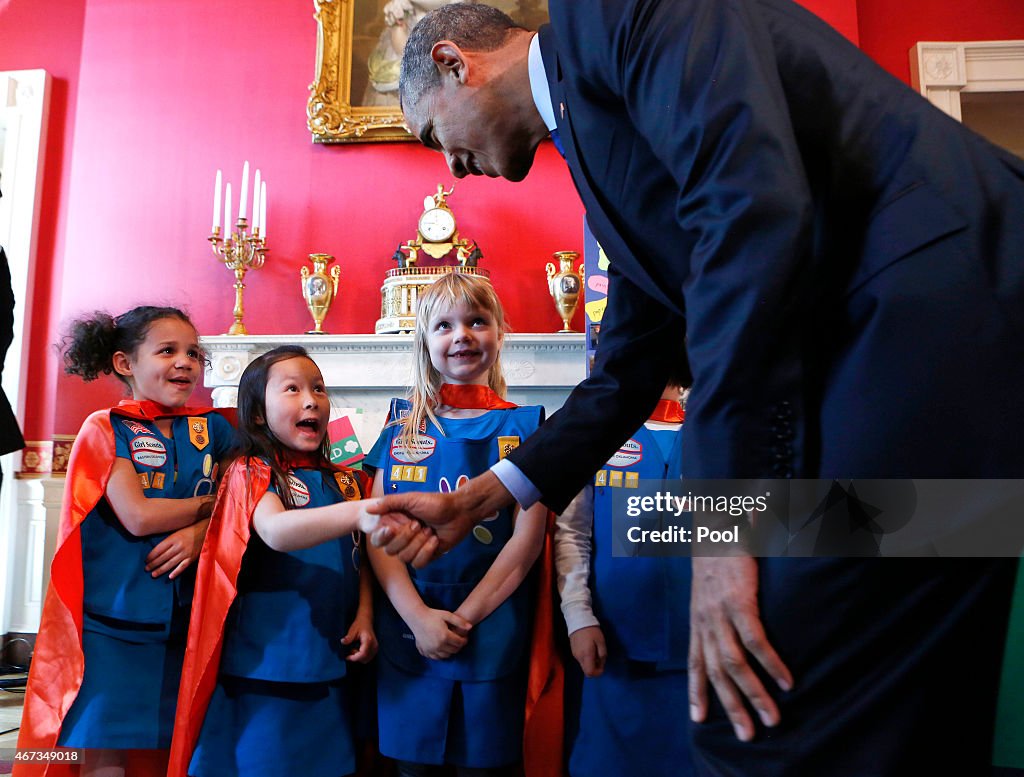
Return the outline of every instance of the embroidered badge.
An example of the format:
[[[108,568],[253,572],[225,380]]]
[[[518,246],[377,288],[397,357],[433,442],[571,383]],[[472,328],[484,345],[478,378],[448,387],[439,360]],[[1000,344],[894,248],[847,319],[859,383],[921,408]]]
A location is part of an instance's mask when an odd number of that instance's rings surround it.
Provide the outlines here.
[[[143,472],[138,474],[141,486],[144,490],[151,488],[149,473]]]
[[[615,467],[628,467],[638,463],[642,460],[643,456],[641,443],[634,439],[630,439],[608,460],[607,465]]]
[[[346,500],[355,500],[361,498],[359,487],[357,481],[348,472],[335,472],[334,475],[336,482]]]
[[[489,529],[481,525],[477,525],[472,529],[472,534],[475,539],[483,544],[488,545],[493,542],[493,535]]]
[[[165,474],[161,472],[153,473],[152,482],[152,487],[155,489],[163,489],[165,482]]]
[[[198,450],[202,450],[209,444],[208,423],[208,419],[204,417],[188,417],[188,422],[190,439],[192,443]]]
[[[621,471],[614,470],[610,471],[609,486],[614,487],[622,487],[623,475]]]
[[[499,436],[497,440],[499,459],[503,459],[519,446],[520,442],[520,436]]]
[[[293,503],[296,507],[302,507],[310,503],[310,493],[308,487],[300,479],[289,473],[288,481]]]
[[[632,471],[627,471],[625,474],[625,488],[638,488],[639,484],[639,473]]]
[[[204,457],[203,462],[202,469],[204,477],[211,477],[213,470],[213,463],[212,456],[209,452]]]
[[[141,436],[133,439],[130,444],[132,460],[138,465],[154,468],[163,467],[167,460],[167,454],[165,444],[152,436]]]
[[[437,443],[436,438],[428,435],[421,434],[413,437],[408,447],[396,440],[391,443],[390,456],[396,461],[408,464],[415,464],[431,456],[435,451]]]
[[[151,430],[145,426],[135,421],[126,419],[122,419],[122,423],[131,431],[136,435],[145,434],[152,434]]]
[[[607,484],[607,480],[608,470],[601,469],[597,472],[595,478],[595,486],[604,486]]]
[[[401,482],[415,482],[422,483],[426,482],[427,476],[427,466],[393,465],[391,469],[390,480]]]

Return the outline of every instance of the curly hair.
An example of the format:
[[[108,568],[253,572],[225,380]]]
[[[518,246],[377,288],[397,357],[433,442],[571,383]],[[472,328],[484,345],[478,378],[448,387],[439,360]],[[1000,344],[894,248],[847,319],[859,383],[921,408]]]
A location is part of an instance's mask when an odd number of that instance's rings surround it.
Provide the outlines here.
[[[114,374],[113,357],[118,351],[131,355],[145,339],[150,328],[156,321],[167,319],[179,319],[196,329],[187,314],[178,308],[155,306],[138,306],[116,317],[104,311],[96,311],[92,314],[72,321],[68,334],[63,336],[58,346],[63,356],[65,372],[70,375],[77,375],[87,382],[94,380],[102,374]],[[127,385],[131,385],[126,378],[118,374],[118,378]]]

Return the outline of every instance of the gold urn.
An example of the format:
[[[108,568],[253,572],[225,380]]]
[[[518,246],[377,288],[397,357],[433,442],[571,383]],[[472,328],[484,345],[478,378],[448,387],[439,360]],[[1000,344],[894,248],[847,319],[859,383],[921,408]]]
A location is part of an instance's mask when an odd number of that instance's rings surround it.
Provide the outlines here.
[[[306,265],[300,269],[302,293],[315,324],[315,328],[307,331],[307,334],[327,334],[322,330],[322,325],[332,303],[337,295],[340,272],[340,266],[334,265],[327,273],[327,267],[334,259],[334,255],[315,253],[308,255],[313,264],[312,273]]]
[[[559,269],[551,262],[547,263],[546,268],[549,290],[559,316],[562,320],[563,326],[559,333],[571,333],[575,331],[569,325],[576,310],[583,287],[584,265],[580,263],[577,271],[572,270],[574,261],[580,257],[577,251],[557,251],[553,256],[559,263]]]

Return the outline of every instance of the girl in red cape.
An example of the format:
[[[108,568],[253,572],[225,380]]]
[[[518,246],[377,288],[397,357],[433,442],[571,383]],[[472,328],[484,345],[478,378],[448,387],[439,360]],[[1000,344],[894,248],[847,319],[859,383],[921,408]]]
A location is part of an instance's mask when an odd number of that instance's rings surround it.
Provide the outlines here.
[[[194,577],[192,568],[204,539],[213,498],[217,464],[234,444],[231,423],[210,409],[186,407],[202,371],[202,355],[194,325],[176,308],[142,306],[115,318],[101,312],[76,321],[64,342],[66,371],[87,381],[112,372],[130,388],[133,398],[89,416],[77,437],[70,458],[58,541],[26,693],[18,748],[87,748],[83,765],[18,763],[15,774],[77,774],[110,777],[163,774],[170,743]]]
[[[347,667],[350,662],[368,662],[376,652],[369,571],[361,562],[359,531],[369,531],[379,523],[358,501],[369,489],[362,473],[330,465],[327,435],[330,404],[320,371],[301,346],[281,346],[250,362],[240,380],[238,397],[239,455],[226,472],[201,558],[168,774],[174,777],[255,777],[300,774],[306,777],[339,777],[355,770],[353,693]]]

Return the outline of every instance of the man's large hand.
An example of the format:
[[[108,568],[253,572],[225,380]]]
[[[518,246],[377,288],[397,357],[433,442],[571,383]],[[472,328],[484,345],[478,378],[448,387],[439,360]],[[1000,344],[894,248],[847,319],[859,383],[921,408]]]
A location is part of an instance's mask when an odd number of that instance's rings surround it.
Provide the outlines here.
[[[754,726],[745,702],[753,707],[764,725],[773,726],[779,722],[780,714],[777,706],[748,662],[748,656],[753,656],[783,690],[789,690],[793,683],[792,675],[768,641],[759,616],[757,601],[757,561],[747,556],[725,558],[692,558],[693,571],[689,667],[689,696],[692,721],[700,723],[705,720],[708,708],[707,681],[711,683],[732,724],[738,739],[748,741],[754,737]]]
[[[449,494],[420,492],[386,495],[366,511],[381,515],[381,527],[370,536],[373,544],[417,568],[424,566],[433,558],[461,541],[475,525],[501,508],[512,503],[512,497],[494,474],[488,471]]]

